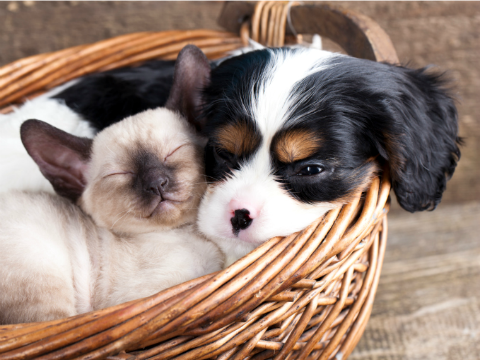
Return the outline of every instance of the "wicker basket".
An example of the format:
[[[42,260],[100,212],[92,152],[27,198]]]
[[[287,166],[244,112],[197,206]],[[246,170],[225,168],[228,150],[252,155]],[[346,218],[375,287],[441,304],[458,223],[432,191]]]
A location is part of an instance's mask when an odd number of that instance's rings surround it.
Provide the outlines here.
[[[0,326],[0,359],[100,359],[252,359],[328,359],[334,357],[345,359],[352,351],[363,332],[370,314],[380,274],[387,237],[386,217],[390,187],[388,171],[384,170],[382,178],[375,179],[366,194],[358,194],[352,202],[340,209],[333,210],[303,231],[284,238],[273,238],[223,271],[205,276],[171,288],[149,297],[90,313],[51,322]],[[10,106],[81,75],[138,63],[152,58],[173,59],[184,45],[192,43],[198,46],[212,59],[243,45],[250,33],[252,38],[280,47],[291,33],[285,30],[289,10],[293,27],[300,33],[318,33],[335,41],[351,55],[381,61],[397,62],[396,54],[387,35],[371,20],[361,15],[327,6],[294,6],[284,3],[226,3],[220,22],[229,30],[242,34],[205,30],[134,33],[91,44],[22,59],[0,68],[0,105],[4,113],[11,110]],[[237,21],[248,19],[251,14],[250,22]]]

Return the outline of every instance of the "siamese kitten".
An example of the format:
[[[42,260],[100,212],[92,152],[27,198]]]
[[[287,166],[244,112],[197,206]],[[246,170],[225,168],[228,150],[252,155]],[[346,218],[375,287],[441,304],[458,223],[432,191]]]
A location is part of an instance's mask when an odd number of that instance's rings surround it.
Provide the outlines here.
[[[66,317],[106,307],[151,295],[163,289],[221,269],[223,264],[223,255],[214,244],[198,235],[193,226],[201,197],[206,187],[202,167],[202,149],[204,145],[186,119],[194,118],[199,89],[207,79],[204,75],[210,69],[207,60],[196,47],[186,47],[180,54],[176,66],[173,87],[165,108],[149,110],[123,120],[101,131],[94,140],[74,136],[39,120],[29,120],[21,125],[21,138],[28,152],[59,195],[47,193],[12,192],[0,195],[0,324],[44,321]]]

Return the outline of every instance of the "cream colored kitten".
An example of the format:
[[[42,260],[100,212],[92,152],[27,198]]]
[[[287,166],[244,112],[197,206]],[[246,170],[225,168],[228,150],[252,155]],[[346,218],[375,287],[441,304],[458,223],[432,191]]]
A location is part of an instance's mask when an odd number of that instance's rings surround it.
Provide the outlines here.
[[[223,255],[214,244],[201,237],[193,227],[200,199],[205,189],[202,165],[202,143],[185,118],[194,119],[198,90],[208,78],[209,65],[202,53],[194,47],[188,47],[179,54],[172,92],[166,107],[147,111],[124,120],[104,130],[93,140],[73,136],[41,121],[29,120],[23,124],[21,130],[22,140],[27,150],[60,196],[44,193],[14,192],[0,196],[0,324],[50,320],[75,315],[150,295],[174,285],[222,269]]]

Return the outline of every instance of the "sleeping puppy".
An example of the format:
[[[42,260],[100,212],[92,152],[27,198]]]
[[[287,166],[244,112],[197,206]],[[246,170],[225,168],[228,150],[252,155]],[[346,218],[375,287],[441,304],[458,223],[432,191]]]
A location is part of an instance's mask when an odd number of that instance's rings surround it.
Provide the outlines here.
[[[202,233],[217,243],[226,254],[228,265],[271,237],[287,235],[302,229],[327,211],[346,203],[355,194],[366,189],[384,162],[389,163],[394,191],[401,206],[411,212],[434,209],[440,201],[448,179],[452,176],[460,156],[456,108],[441,76],[426,71],[370,61],[313,49],[277,49],[255,51],[228,59],[212,71],[210,83],[204,93],[204,115],[202,119],[208,141],[205,152],[206,175],[209,185],[200,207],[197,224]]]
[[[151,61],[135,68],[127,67],[96,74],[89,75],[56,88],[45,94],[27,102],[9,114],[0,114],[0,192],[8,191],[12,189],[55,192],[49,182],[43,177],[34,161],[29,157],[21,141],[19,129],[21,125],[25,120],[33,118],[42,120],[62,130],[77,136],[92,138],[97,132],[114,123],[148,109],[153,109],[165,105],[173,81],[174,61]]]
[[[73,136],[41,121],[29,120],[21,126],[21,136],[28,152],[60,196],[46,193],[12,192],[0,195],[0,324],[51,320],[82,313],[150,295],[174,285],[218,270],[222,267],[223,255],[216,246],[199,235],[192,226],[205,185],[202,163],[203,144],[185,118],[192,119],[195,102],[199,99],[197,85],[201,86],[209,69],[206,59],[198,49],[189,47],[180,52],[175,73],[175,82],[165,108],[149,110],[128,118],[105,129],[93,140]],[[198,60],[194,65],[190,60],[194,57]]]

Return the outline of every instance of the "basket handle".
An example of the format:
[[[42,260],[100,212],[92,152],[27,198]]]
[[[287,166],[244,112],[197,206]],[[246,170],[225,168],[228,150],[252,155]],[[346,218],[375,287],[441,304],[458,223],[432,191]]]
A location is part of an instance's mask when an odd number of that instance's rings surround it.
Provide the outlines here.
[[[289,10],[292,27],[300,34],[317,34],[328,38],[340,45],[348,54],[355,57],[384,62],[395,63],[399,62],[395,49],[388,35],[377,23],[368,17],[359,13],[336,6],[326,5],[298,5],[293,3]],[[285,28],[284,21],[286,17],[285,9],[288,3],[278,3],[262,2],[257,4],[244,2],[226,2],[217,23],[229,31],[239,33],[243,23],[249,19],[253,25],[258,23],[258,11],[263,11],[261,22],[265,22],[266,15],[264,15],[268,10],[269,26]],[[280,39],[274,28],[266,30],[262,27],[263,33],[258,34],[255,26],[251,32],[253,40],[258,39],[262,43],[272,46],[280,46],[284,44],[268,42],[268,35],[271,33],[271,41]],[[287,26],[284,35],[294,35]],[[265,42],[265,31],[267,38]]]

